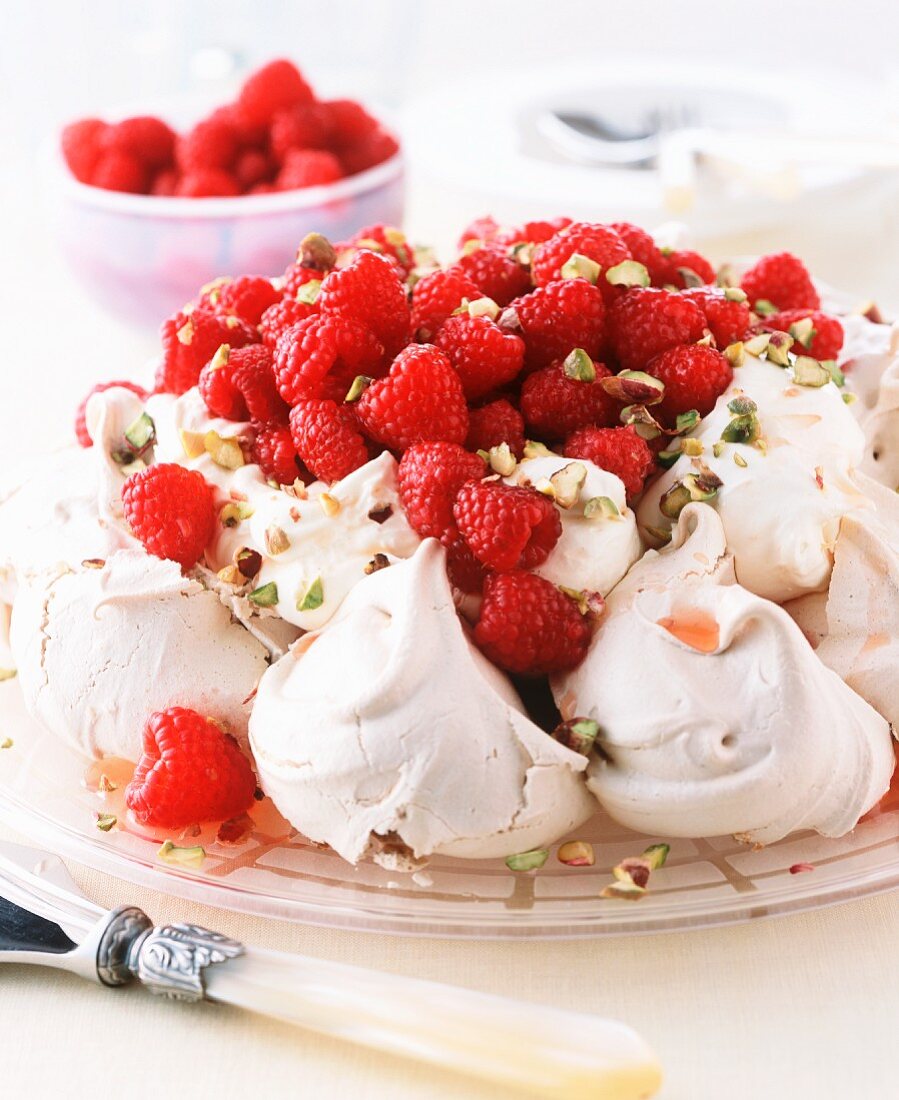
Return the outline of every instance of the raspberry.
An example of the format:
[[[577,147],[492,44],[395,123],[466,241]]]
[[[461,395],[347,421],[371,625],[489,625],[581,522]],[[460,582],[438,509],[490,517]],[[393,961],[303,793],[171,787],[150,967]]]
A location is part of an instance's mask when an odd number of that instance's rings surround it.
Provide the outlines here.
[[[511,572],[506,574],[487,576],[484,586],[484,597],[474,635],[475,643],[493,663],[510,672],[528,676],[538,676],[573,668],[585,658],[591,639],[591,628],[573,600],[543,578],[527,572]]]
[[[125,518],[135,535],[149,553],[157,557],[178,562],[186,569],[194,566],[201,557],[214,532],[215,518],[212,489],[201,474],[173,463],[164,463],[151,466],[130,476],[121,489]]]
[[[181,311],[164,322],[161,329],[163,356],[156,373],[156,391],[181,394],[197,384],[200,372],[222,344],[227,343],[232,350],[257,341],[257,333],[236,317],[223,317],[206,308],[198,307],[187,313]]]
[[[464,593],[480,593],[483,587],[487,571],[485,567],[472,553],[464,541],[460,540],[447,548],[446,559],[446,565],[447,573],[451,583],[455,588]]]
[[[671,348],[658,356],[647,365],[647,371],[666,385],[664,397],[658,408],[664,418],[672,427],[677,416],[695,408],[701,416],[707,415],[714,407],[718,397],[732,381],[733,372],[731,365],[720,352],[710,347],[696,344]]]
[[[457,247],[461,252],[469,241],[476,240],[483,242],[493,242],[501,232],[501,228],[492,215],[486,215],[475,219],[468,224],[462,232],[457,243]]]
[[[589,426],[610,426],[619,423],[620,404],[605,391],[600,380],[611,373],[602,363],[592,363],[595,379],[583,381],[569,375],[564,360],[537,371],[524,380],[519,407],[530,432],[544,439],[559,439],[578,429]]]
[[[601,271],[597,284],[606,300],[616,296],[616,291],[603,276],[605,272],[631,257],[630,249],[611,226],[580,222],[575,222],[558,233],[548,241],[538,246],[533,255],[531,268],[534,281],[539,287],[561,278],[561,269],[573,254],[580,254],[599,264]]]
[[[326,114],[333,143],[340,150],[363,141],[379,129],[379,123],[367,112],[363,106],[354,100],[341,99],[322,102],[321,106]]]
[[[611,223],[610,227],[616,231],[626,245],[633,259],[645,266],[654,284],[660,282],[658,276],[661,272],[664,265],[664,257],[651,235],[641,228],[631,223],[623,222]]]
[[[405,288],[390,260],[373,252],[363,250],[356,254],[347,267],[330,272],[323,281],[318,300],[319,307],[323,315],[347,318],[368,328],[382,344],[387,358],[392,359],[409,341],[411,319]]]
[[[149,169],[156,170],[169,166],[173,161],[176,137],[175,132],[160,118],[149,116],[140,116],[126,119],[107,128],[102,137],[101,144],[105,150],[126,153],[142,162]]]
[[[290,190],[329,184],[341,179],[344,173],[340,161],[329,151],[314,149],[291,149],[286,154],[283,164],[274,181],[277,190]]]
[[[275,350],[274,368],[277,387],[283,398],[291,405],[301,399],[322,396],[325,380],[335,380],[343,385],[342,398],[355,375],[371,375],[380,369],[383,353],[382,346],[366,328],[346,318],[316,314],[286,330],[278,340]]]
[[[530,221],[518,226],[503,229],[495,235],[497,241],[508,246],[523,243],[535,245],[544,243],[572,224],[572,219],[565,217],[560,217],[547,221]]]
[[[516,300],[500,317],[499,324],[511,331],[520,332],[526,344],[526,364],[529,369],[539,368],[559,359],[564,359],[573,348],[582,347],[592,358],[599,355],[603,344],[605,311],[601,292],[584,279],[571,279],[552,282]]]
[[[250,325],[258,325],[264,311],[281,300],[281,292],[274,288],[270,280],[261,276],[244,275],[229,281],[222,286],[218,292],[218,299],[215,304],[219,312],[235,315]]]
[[[234,197],[240,193],[237,183],[229,173],[221,169],[213,168],[199,168],[184,175],[177,184],[176,193],[179,197],[197,198],[210,197]]]
[[[398,487],[400,500],[410,526],[423,538],[434,537],[449,547],[458,541],[460,536],[453,515],[453,506],[458,491],[466,482],[483,478],[488,472],[485,462],[478,455],[470,453],[457,444],[438,441],[418,443],[408,448],[403,455],[398,468]]]
[[[278,484],[291,485],[300,475],[297,452],[290,428],[280,423],[270,423],[257,425],[252,449],[252,458],[261,468],[265,478],[275,480]]]
[[[386,256],[393,260],[399,271],[401,279],[405,280],[415,265],[415,256],[413,248],[402,231],[394,227],[380,223],[361,228],[344,247],[356,250],[366,248]]]
[[[652,450],[631,426],[609,428],[584,428],[570,435],[565,443],[563,453],[566,457],[589,460],[602,469],[614,474],[620,478],[624,485],[629,499],[635,497],[642,491],[644,483],[655,465]]]
[[[465,314],[448,318],[436,336],[433,344],[444,352],[459,375],[467,400],[475,400],[511,382],[523,370],[525,346],[520,337],[505,332],[486,316],[472,317]]]
[[[525,442],[523,418],[517,409],[507,399],[499,399],[481,407],[469,410],[469,431],[464,444],[469,451],[488,450],[505,442],[517,458],[521,458]]]
[[[244,149],[251,148],[264,151],[268,143],[268,124],[259,124],[252,122],[242,114],[237,104],[228,104],[214,109],[207,117],[207,121],[225,124],[233,130],[237,137],[239,148]]]
[[[270,160],[264,153],[256,149],[246,149],[238,155],[234,165],[233,176],[240,190],[244,192],[268,179],[273,170]]]
[[[528,270],[520,263],[511,257],[503,246],[484,245],[461,257],[447,270],[460,272],[469,278],[479,288],[480,296],[489,297],[502,307],[514,299],[530,290],[531,282]]]
[[[452,511],[459,531],[473,554],[485,565],[499,573],[521,568],[533,568],[543,563],[555,546],[561,534],[561,519],[556,505],[547,497],[533,489],[508,485],[494,481],[469,481],[460,488]]]
[[[794,309],[819,309],[820,299],[809,274],[801,260],[787,252],[762,257],[746,272],[741,281],[742,288],[746,293],[752,306],[761,300],[769,301],[782,311]]]
[[[482,296],[478,287],[469,277],[459,270],[447,269],[430,272],[422,277],[413,287],[411,325],[416,340],[427,341],[433,338],[441,326],[462,303],[463,299],[474,300]]]
[[[272,351],[261,344],[254,344],[230,351],[228,365],[231,369],[234,383],[242,396],[249,416],[253,420],[262,422],[273,421],[286,422],[288,409],[278,391],[274,375]]]
[[[615,355],[622,369],[642,370],[650,360],[661,352],[680,344],[693,344],[704,336],[706,319],[697,303],[682,295],[656,288],[633,288],[616,300],[610,308],[608,320],[608,336]]]
[[[299,105],[277,113],[272,120],[269,134],[271,153],[279,163],[283,162],[291,149],[326,149],[328,144],[330,127],[327,112],[321,104],[310,103]]]
[[[381,164],[396,154],[399,150],[398,142],[391,133],[379,127],[362,140],[343,149],[339,155],[345,174],[350,176]]]
[[[794,309],[781,312],[764,318],[764,329],[772,329],[789,333],[792,326],[809,319],[812,323],[812,328],[804,343],[795,336],[792,350],[797,354],[807,354],[819,360],[836,359],[843,345],[844,337],[843,327],[838,319],[819,310]],[[806,325],[797,330],[802,333]]]
[[[294,298],[285,297],[266,309],[262,315],[259,324],[259,329],[263,342],[270,348],[275,349],[278,340],[285,330],[315,314],[318,306],[298,301]]]
[[[357,413],[364,430],[374,440],[394,450],[401,451],[415,443],[427,441],[443,441],[462,444],[468,432],[468,412],[460,379],[444,354],[431,345],[411,345],[398,355],[385,378],[370,385],[358,400]]]
[[[146,400],[148,394],[142,387],[130,381],[111,381],[96,384],[85,397],[78,407],[75,419],[75,435],[81,447],[86,448],[93,446],[93,442],[87,430],[85,415],[88,401],[95,393],[101,393],[113,387],[123,387],[136,395],[142,400]]]
[[[698,305],[705,315],[706,323],[714,338],[717,348],[722,349],[733,343],[741,341],[748,335],[752,321],[747,301],[728,300],[723,289],[708,287],[687,289],[683,294]]]
[[[70,170],[77,180],[83,183],[90,183],[101,152],[101,140],[108,127],[106,123],[98,119],[88,118],[67,125],[62,131],[61,140],[62,153]]]
[[[224,344],[214,358],[202,368],[198,382],[199,392],[208,410],[214,416],[241,422],[249,417],[244,398],[234,379],[234,368],[230,361],[228,346]]]
[[[716,273],[709,261],[694,251],[684,250],[662,250],[661,254],[662,260],[661,264],[653,274],[653,283],[673,286],[679,289],[685,289],[697,276],[703,284],[710,284],[715,282]]]
[[[239,150],[239,136],[235,127],[227,120],[209,118],[201,121],[179,139],[176,145],[175,156],[178,167],[186,174],[212,169],[228,170],[232,167]]]
[[[277,112],[314,102],[314,93],[294,64],[288,60],[280,59],[268,63],[249,76],[242,85],[236,104],[239,115],[249,124],[261,126],[270,124]]]
[[[312,399],[299,401],[290,412],[291,433],[298,455],[315,477],[328,482],[340,480],[368,461],[368,451],[350,406],[342,405],[327,399]]]
[[[176,195],[180,182],[180,178],[176,169],[165,169],[157,174],[152,181],[150,188],[149,193],[155,196],[159,196],[170,197]]]
[[[125,790],[125,804],[141,824],[176,829],[208,821],[222,821],[243,815],[253,802],[257,782],[252,767],[235,740],[214,720],[187,708],[174,707],[150,715],[143,732],[142,754],[132,778]]]
[[[147,186],[147,170],[140,160],[130,154],[113,150],[101,153],[94,167],[90,180],[93,186],[107,190],[131,193],[145,193]]]

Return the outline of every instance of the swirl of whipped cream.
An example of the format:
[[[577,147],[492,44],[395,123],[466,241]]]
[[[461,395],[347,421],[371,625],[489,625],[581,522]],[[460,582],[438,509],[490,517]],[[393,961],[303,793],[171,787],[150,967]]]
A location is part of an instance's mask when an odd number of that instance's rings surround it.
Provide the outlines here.
[[[620,478],[587,460],[572,460],[552,454],[523,460],[513,473],[504,479],[507,484],[539,486],[567,467],[583,467],[586,476],[570,508],[560,508],[562,531],[560,538],[548,557],[534,572],[555,584],[573,589],[607,594],[640,556],[642,549],[634,514],[627,506],[624,486]],[[619,511],[619,516],[588,518],[584,514],[585,502],[598,497],[607,497]]]
[[[870,501],[849,476],[863,457],[865,438],[833,382],[817,387],[794,385],[790,371],[747,355],[744,365],[736,370],[733,385],[719,398],[714,409],[690,434],[703,445],[701,460],[722,482],[713,503],[723,523],[739,582],[756,594],[779,603],[827,587],[832,565],[832,554],[842,516],[855,509],[872,507]],[[671,527],[671,521],[660,511],[661,496],[695,468],[700,460],[683,455],[645,493],[637,510],[639,527],[651,538]],[[721,443],[721,433],[734,417],[727,404],[744,393],[756,403],[764,450],[746,443]],[[720,442],[719,455],[712,448]]]
[[[92,756],[114,755],[135,761],[140,757],[142,730],[150,713],[175,705],[186,706],[221,720],[238,738],[245,738],[249,714],[248,701],[268,664],[266,649],[233,619],[215,594],[183,576],[175,563],[156,559],[137,549],[115,552],[99,568],[63,568],[30,578],[20,586],[13,607],[10,640],[27,711],[52,733]]]
[[[820,661],[785,610],[731,582],[720,520],[708,506],[695,503],[682,511],[670,549],[648,553],[613,593],[585,661],[573,672],[555,678],[554,690],[564,717],[587,715],[600,722],[599,755],[590,762],[587,785],[617,821],[655,835],[702,836],[736,833],[752,841],[771,842],[797,829],[812,828],[830,837],[844,834],[887,790],[894,763],[889,724]]]
[[[845,370],[848,384],[859,399],[851,407],[859,422],[865,437],[865,456],[859,468],[863,473],[893,489],[899,490],[899,324],[889,325],[871,322],[859,315],[841,318],[846,338],[840,360]]]
[[[503,856],[550,843],[586,819],[595,808],[582,782],[587,759],[563,747],[531,722],[507,679],[473,647],[455,611],[441,546],[428,539],[412,558],[376,572],[355,586],[328,627],[305,636],[262,677],[251,717],[250,738],[262,784],[282,814],[310,839],[327,843],[349,862],[357,862],[383,837],[397,837],[419,858],[439,851],[470,859]]]

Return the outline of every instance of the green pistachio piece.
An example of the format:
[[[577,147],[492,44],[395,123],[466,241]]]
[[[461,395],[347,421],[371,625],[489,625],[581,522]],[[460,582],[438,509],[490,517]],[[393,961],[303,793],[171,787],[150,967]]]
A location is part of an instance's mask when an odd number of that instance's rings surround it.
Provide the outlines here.
[[[505,861],[507,867],[514,872],[525,872],[542,868],[545,864],[549,856],[549,849],[536,849],[507,857]]]
[[[650,846],[643,851],[641,858],[649,863],[651,870],[656,870],[664,865],[670,853],[670,846],[666,843],[659,843]]]
[[[322,577],[317,577],[309,583],[305,590],[297,600],[296,607],[298,611],[310,611],[315,610],[322,606],[324,601]]]
[[[563,361],[563,369],[565,376],[575,381],[586,382],[593,382],[596,378],[595,364],[585,350],[575,347]]]
[[[625,260],[606,271],[605,278],[612,286],[637,287],[648,287],[651,283],[650,275],[645,265],[633,260]]]
[[[279,596],[276,582],[270,582],[248,593],[247,599],[258,607],[271,607],[276,605],[279,601]]]
[[[156,439],[156,430],[154,420],[144,411],[124,432],[125,439],[134,449],[135,453],[139,454],[155,443]]]
[[[601,272],[601,266],[596,262],[588,257],[578,253],[573,253],[560,269],[561,278],[566,279],[583,278],[595,286]]]
[[[818,361],[808,356],[798,356],[793,366],[793,379],[796,384],[804,387],[819,388],[833,380],[830,371]]]
[[[177,846],[170,840],[165,840],[157,852],[159,859],[172,865],[196,868],[201,866],[206,856],[205,849],[201,846],[183,847]]]
[[[597,496],[589,499],[584,506],[584,515],[588,520],[615,519],[621,518],[621,512],[613,500],[607,496]]]

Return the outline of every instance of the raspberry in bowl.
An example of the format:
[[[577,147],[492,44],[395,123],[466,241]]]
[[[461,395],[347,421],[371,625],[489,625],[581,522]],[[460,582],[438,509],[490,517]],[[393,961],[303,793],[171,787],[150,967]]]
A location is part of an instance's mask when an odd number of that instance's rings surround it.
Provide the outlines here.
[[[78,279],[101,304],[126,321],[152,327],[223,271],[264,272],[283,270],[294,259],[293,244],[311,230],[323,231],[334,241],[344,240],[361,225],[401,223],[403,210],[403,167],[398,140],[362,104],[350,99],[319,99],[293,63],[276,59],[247,77],[235,101],[204,112],[188,99],[158,105],[158,114],[141,109],[111,112],[110,119],[88,118],[69,123],[48,156],[49,188],[58,240]]]

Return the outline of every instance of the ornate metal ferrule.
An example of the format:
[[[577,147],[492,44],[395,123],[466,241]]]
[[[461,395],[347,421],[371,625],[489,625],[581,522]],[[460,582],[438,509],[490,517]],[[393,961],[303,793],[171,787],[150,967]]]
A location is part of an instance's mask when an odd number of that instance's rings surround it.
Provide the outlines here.
[[[111,913],[99,940],[96,961],[98,977],[103,984],[110,986],[121,986],[131,981],[134,976],[130,963],[134,947],[153,927],[149,917],[137,907],[122,907]]]

